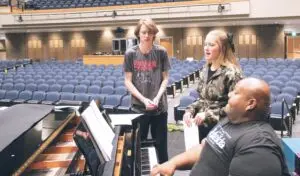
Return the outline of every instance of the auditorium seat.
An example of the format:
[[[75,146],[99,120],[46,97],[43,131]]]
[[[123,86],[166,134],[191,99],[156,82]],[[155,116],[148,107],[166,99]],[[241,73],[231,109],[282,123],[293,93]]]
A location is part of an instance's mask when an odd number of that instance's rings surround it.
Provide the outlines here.
[[[47,92],[49,89],[49,85],[45,83],[41,83],[43,84],[39,84],[37,88],[38,92],[39,91]]]
[[[0,90],[0,100],[4,98],[6,93],[6,90]]]
[[[282,113],[282,102],[276,102],[271,104],[271,111],[269,120],[270,124],[273,128],[273,129],[281,132],[281,136],[283,137],[283,135],[291,136],[292,134],[292,126],[293,120],[291,116],[287,107],[285,106],[284,105],[284,110]],[[285,131],[285,135],[284,133]]]
[[[289,77],[288,76],[280,75],[276,77],[276,80],[283,82],[283,83],[288,81],[289,79]]]
[[[92,84],[90,85],[98,85],[96,86],[102,87],[102,81],[100,80],[96,80],[92,81]]]
[[[19,91],[20,92],[24,90],[25,88],[25,84],[23,83],[17,83],[14,85],[14,89]]]
[[[33,92],[33,94],[32,99],[27,101],[28,103],[37,104],[44,100],[46,95],[45,92],[41,91],[37,91]]]
[[[274,80],[269,83],[271,86],[283,87],[284,85],[285,84],[281,81],[277,80]]]
[[[63,86],[61,91],[64,92],[68,92],[73,93],[74,91],[74,85],[70,84],[67,84]]]
[[[54,79],[50,79],[46,80],[46,82],[48,85],[52,85],[56,83],[56,80]]]
[[[40,103],[45,104],[51,105],[54,104],[60,100],[60,94],[57,92],[47,92],[46,95],[45,99]]]
[[[270,88],[271,93],[276,96],[281,93],[281,89],[277,86],[271,85]]]
[[[111,95],[106,97],[103,105],[102,105],[104,109],[105,109],[109,112],[114,112],[117,107],[118,106],[120,105],[122,96],[120,95]]]
[[[114,88],[111,86],[105,86],[101,88],[101,94],[110,95],[114,93]]]
[[[186,107],[193,103],[196,99],[194,97],[190,96],[183,96],[180,98],[180,102],[179,105],[174,107],[174,117],[175,121],[181,120],[183,119],[183,115],[185,111]]]
[[[38,79],[34,82],[38,85],[45,83],[45,80],[41,78],[39,79]],[[35,77],[34,79],[36,79]]]
[[[6,91],[12,90],[14,86],[13,87],[13,83],[4,83],[2,86],[3,91],[4,90],[8,90]]]
[[[78,85],[79,81],[75,79],[71,79],[73,80],[69,80],[68,84],[72,84],[74,86]]]
[[[57,79],[57,84],[61,85],[62,86],[66,85],[68,81],[65,79],[59,79],[58,81]],[[71,77],[71,79],[72,79],[72,78]]]
[[[0,100],[1,103],[7,103],[11,102],[16,99],[17,99],[19,95],[19,91],[15,90],[11,90],[7,91],[3,99]]]
[[[107,80],[103,82],[103,86],[110,86],[114,87],[115,86],[115,82],[112,80]]]
[[[60,95],[60,100],[70,100],[70,101],[74,100],[75,95],[73,94],[75,93],[65,92],[61,92]]]
[[[15,83],[25,83],[25,80],[22,78],[17,78],[19,79],[13,78],[15,79],[14,82]]]
[[[79,94],[75,94],[75,96],[74,100],[76,101],[89,102],[90,100],[90,96],[84,93],[77,93]]]
[[[100,94],[100,90],[101,90],[100,86],[94,85],[88,87],[88,92],[87,93],[91,95],[98,94]]]
[[[125,96],[121,99],[121,103],[120,104],[116,109],[118,110],[115,110],[119,113],[126,113],[131,112],[131,95],[127,95]]]
[[[291,95],[295,98],[297,97],[298,93],[298,92],[297,88],[288,86],[287,86],[281,89],[282,94],[283,93],[287,93]]]
[[[25,84],[28,84],[35,83],[35,80],[32,78],[28,79],[26,79],[25,82]]]
[[[121,95],[122,97],[128,94],[127,88],[124,86],[120,86],[115,88],[115,93],[113,94],[117,95]]]
[[[176,87],[174,78],[173,77],[169,77],[168,79],[167,90],[167,94],[170,95],[170,94],[174,96],[172,97],[175,98],[176,91]]]
[[[13,100],[13,102],[18,103],[22,103],[26,102],[26,101],[31,99],[32,97],[32,91],[26,90],[23,91],[19,93],[19,97],[17,99]]]
[[[261,78],[268,83],[275,79],[273,76],[269,75],[266,75]]]
[[[50,84],[49,91],[50,92],[60,92],[62,88],[63,87],[59,84],[52,84],[51,86]]]
[[[83,80],[84,80],[85,75],[77,75],[77,77],[76,75],[74,79],[78,81],[79,82]]]
[[[91,86],[89,85],[91,85],[91,81],[89,80],[82,80],[78,83],[81,85]]]
[[[87,86],[85,85],[77,85],[76,87],[75,85],[74,93],[86,93],[87,91]]]

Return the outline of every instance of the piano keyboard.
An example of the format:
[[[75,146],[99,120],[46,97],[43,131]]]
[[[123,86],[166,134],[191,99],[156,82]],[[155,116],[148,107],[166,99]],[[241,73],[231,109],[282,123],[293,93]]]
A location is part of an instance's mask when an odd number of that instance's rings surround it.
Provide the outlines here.
[[[158,164],[158,161],[156,152],[155,147],[148,147],[146,148],[141,148],[141,175],[144,176],[149,176],[152,168],[157,164]]]

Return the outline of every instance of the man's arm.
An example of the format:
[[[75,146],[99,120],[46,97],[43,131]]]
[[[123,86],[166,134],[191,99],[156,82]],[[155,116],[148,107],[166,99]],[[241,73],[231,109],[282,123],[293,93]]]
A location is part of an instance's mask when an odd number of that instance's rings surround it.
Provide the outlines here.
[[[165,91],[167,87],[169,76],[169,75],[168,71],[166,71],[162,72],[162,74],[163,80],[160,86],[160,88],[156,96],[153,101],[157,106],[158,104],[158,103],[161,97]]]
[[[191,169],[196,162],[200,159],[200,155],[205,144],[205,141],[201,143],[201,144],[194,147],[185,152],[178,155],[174,157],[168,161],[160,165],[155,166],[152,170],[151,172],[151,176],[156,176],[157,174],[168,175],[173,175],[176,169],[177,170],[186,170]]]

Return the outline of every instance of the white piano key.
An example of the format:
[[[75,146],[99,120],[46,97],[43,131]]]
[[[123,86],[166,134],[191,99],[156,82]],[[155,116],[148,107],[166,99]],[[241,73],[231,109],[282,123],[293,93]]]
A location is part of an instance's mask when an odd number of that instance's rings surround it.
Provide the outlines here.
[[[149,147],[145,148],[142,148],[143,151],[144,149],[148,156],[148,161],[141,165],[141,168],[149,168],[147,169],[142,169],[142,176],[146,176],[150,175],[150,173],[153,167],[157,164],[158,164],[158,161],[156,152],[155,147]]]

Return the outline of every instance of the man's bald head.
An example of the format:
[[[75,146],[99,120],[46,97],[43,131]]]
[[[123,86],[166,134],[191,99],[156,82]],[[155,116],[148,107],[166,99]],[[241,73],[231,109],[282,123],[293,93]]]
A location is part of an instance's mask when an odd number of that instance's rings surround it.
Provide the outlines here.
[[[265,81],[255,78],[246,78],[242,80],[238,83],[242,86],[245,91],[246,95],[246,96],[250,99],[248,100],[255,99],[256,103],[256,106],[252,108],[261,116],[263,115],[264,116],[268,113],[269,109],[270,101],[270,90],[269,86]]]
[[[236,123],[257,119],[265,119],[269,113],[270,91],[268,84],[265,81],[254,78],[245,78],[237,83],[233,91],[229,93],[229,99],[227,104],[225,110],[231,122]]]
[[[248,96],[256,99],[258,103],[258,107],[262,107],[269,106],[270,100],[270,90],[269,86],[265,81],[255,78],[246,78],[240,81],[240,82],[243,86],[245,89]]]

